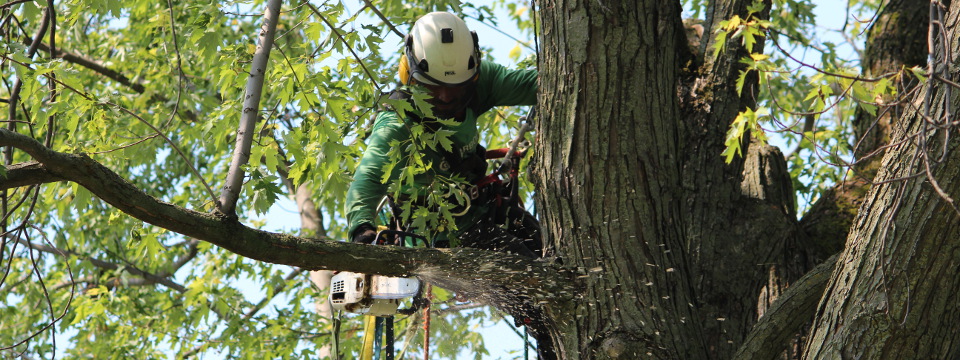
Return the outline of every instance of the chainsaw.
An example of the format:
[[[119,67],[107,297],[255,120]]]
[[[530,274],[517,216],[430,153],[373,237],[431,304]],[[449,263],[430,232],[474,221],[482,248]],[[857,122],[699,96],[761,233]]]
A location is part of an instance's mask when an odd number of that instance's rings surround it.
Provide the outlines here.
[[[421,281],[415,277],[394,277],[348,272],[338,272],[331,279],[329,300],[335,310],[374,316],[389,316],[399,313],[413,313],[416,309],[400,309],[400,305],[403,300],[417,296],[421,287]],[[381,230],[375,238],[374,243],[378,244],[388,237],[398,239],[395,243],[402,243],[404,238],[413,238],[427,243],[423,236],[408,232],[393,230]],[[415,307],[418,302],[414,302]]]

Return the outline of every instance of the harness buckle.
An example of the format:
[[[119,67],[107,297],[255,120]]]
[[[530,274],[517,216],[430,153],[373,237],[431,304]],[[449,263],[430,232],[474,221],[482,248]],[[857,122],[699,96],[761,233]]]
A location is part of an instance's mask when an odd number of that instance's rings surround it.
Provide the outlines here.
[[[467,189],[467,193],[469,194],[471,200],[477,200],[479,197],[479,187],[476,185],[472,185]]]

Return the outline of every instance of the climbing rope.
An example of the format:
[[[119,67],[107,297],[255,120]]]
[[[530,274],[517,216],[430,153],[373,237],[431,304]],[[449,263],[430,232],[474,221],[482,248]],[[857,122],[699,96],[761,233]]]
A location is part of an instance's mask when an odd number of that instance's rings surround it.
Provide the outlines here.
[[[429,329],[431,320],[431,315],[432,293],[432,285],[428,283],[425,287],[425,297],[426,301],[424,307],[424,323],[423,327],[424,333],[424,360],[429,360],[429,353],[430,333]]]

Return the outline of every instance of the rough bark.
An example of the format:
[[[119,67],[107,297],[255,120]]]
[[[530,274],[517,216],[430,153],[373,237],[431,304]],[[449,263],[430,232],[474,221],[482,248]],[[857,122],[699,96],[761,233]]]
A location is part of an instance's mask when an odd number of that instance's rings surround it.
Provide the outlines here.
[[[875,175],[882,153],[883,146],[889,143],[892,122],[903,113],[900,106],[881,107],[876,117],[859,107],[855,116],[854,123],[857,164],[855,175],[822,195],[800,222],[800,230],[796,235],[796,244],[784,248],[783,265],[771,274],[770,284],[761,295],[761,304],[777,298],[778,292],[788,287],[816,263],[842,250],[853,222]],[[892,0],[886,2],[870,27],[862,64],[864,76],[873,77],[897,72],[903,68],[924,64],[926,46],[925,27],[917,24],[927,24],[929,3],[910,1]],[[795,337],[794,343],[787,346],[787,358],[799,358],[804,351],[802,347],[811,324],[807,324]],[[909,93],[911,84],[896,82],[900,94]],[[883,104],[900,101],[892,98],[875,100]],[[811,322],[814,314],[806,314],[804,322]],[[760,307],[760,314],[767,310]]]
[[[743,147],[748,149],[746,156],[727,165],[719,155],[724,150],[726,130],[740,111],[755,107],[755,87],[758,79],[753,75],[747,76],[742,93],[736,89],[737,78],[744,67],[738,61],[749,54],[737,42],[728,40],[724,49],[716,58],[707,57],[690,79],[684,79],[680,92],[683,114],[680,119],[687,146],[681,150],[683,175],[683,215],[686,241],[689,247],[689,265],[696,283],[697,305],[702,310],[700,319],[711,356],[715,358],[730,358],[758,318],[757,312],[773,300],[786,285],[776,281],[783,273],[794,271],[797,263],[807,264],[809,260],[787,250],[798,248],[801,240],[796,220],[794,195],[782,154],[777,149],[744,139]],[[735,15],[745,18],[750,1],[719,1],[712,4],[706,20],[706,24],[716,24]],[[710,36],[703,46],[704,50],[714,47],[715,38]],[[768,13],[762,12],[757,16],[766,17]],[[755,47],[753,51],[762,51],[762,47]]]
[[[762,316],[747,337],[733,359],[754,360],[775,359],[780,357],[783,353],[783,349],[790,346],[795,334],[802,331],[804,326],[808,325],[810,316],[815,310],[819,299],[825,288],[830,275],[835,266],[837,257],[836,255],[816,267],[794,283],[775,300],[766,310],[766,314]]]
[[[12,164],[5,167],[6,174],[0,180],[0,190],[6,190],[23,186],[36,185],[65,180],[51,173],[41,164],[35,161],[31,161],[22,163]]]
[[[944,359],[960,357],[956,323],[960,323],[960,307],[953,299],[960,288],[960,282],[955,275],[960,256],[960,216],[953,201],[943,197],[938,189],[952,200],[960,196],[960,155],[957,150],[958,142],[944,133],[956,130],[951,123],[936,128],[928,121],[944,121],[945,114],[956,113],[957,101],[945,83],[933,80],[933,87],[927,87],[913,99],[904,116],[897,121],[892,146],[883,158],[874,186],[869,193],[849,237],[847,246],[829,283],[825,297],[819,305],[814,331],[808,343],[807,358],[933,358]],[[954,65],[958,51],[956,31],[960,7],[955,4],[950,7],[945,25],[953,58],[944,60]],[[944,75],[955,82],[959,75],[955,68]],[[923,101],[931,102],[930,113],[925,115]],[[941,162],[937,162],[943,149],[948,150]],[[916,174],[922,176],[901,179]]]
[[[538,126],[540,135],[537,170],[540,207],[550,209],[544,219],[550,239],[565,239],[554,244],[565,265],[598,272],[582,274],[583,296],[596,302],[569,305],[561,309],[576,316],[576,321],[561,324],[562,334],[555,337],[567,358],[629,358],[641,355],[658,358],[729,358],[756,321],[759,292],[770,291],[769,272],[786,271],[778,265],[798,262],[784,257],[784,249],[799,244],[793,193],[782,154],[774,148],[751,145],[748,157],[726,165],[721,156],[726,130],[737,113],[755,104],[750,94],[757,78],[748,79],[742,98],[734,85],[743,65],[737,61],[747,52],[731,41],[718,58],[699,58],[687,46],[675,3],[617,4],[617,9],[575,1],[546,4],[544,11],[544,57],[540,66],[543,112],[547,114]],[[746,13],[747,1],[720,1],[713,6],[708,23]],[[713,39],[700,46],[710,48]]]
[[[678,2],[613,2],[575,1],[551,1],[543,5],[543,49],[541,63],[541,119],[538,125],[536,184],[539,190],[538,208],[549,209],[542,222],[564,265],[579,270],[580,301],[550,307],[550,313],[558,322],[552,337],[562,358],[675,358],[694,359],[707,357],[701,334],[686,261],[679,190],[681,171],[678,159],[684,144],[676,122],[680,115],[676,89],[678,69],[677,47],[686,47]]]
[[[906,0],[888,0],[868,30],[868,36],[862,62],[863,73],[867,77],[874,77],[899,71],[903,68],[926,65],[927,55],[927,26],[920,25],[929,23],[929,2]],[[858,163],[856,167],[859,176],[868,180],[874,178],[882,156],[882,146],[889,143],[895,120],[900,117],[903,111],[902,106],[891,106],[874,115],[862,109],[858,109],[854,122],[854,128],[857,141],[855,153]],[[907,76],[895,79],[901,95],[909,93],[909,89],[917,83],[915,79]],[[876,99],[883,103],[896,102],[903,99],[889,97],[884,99]]]

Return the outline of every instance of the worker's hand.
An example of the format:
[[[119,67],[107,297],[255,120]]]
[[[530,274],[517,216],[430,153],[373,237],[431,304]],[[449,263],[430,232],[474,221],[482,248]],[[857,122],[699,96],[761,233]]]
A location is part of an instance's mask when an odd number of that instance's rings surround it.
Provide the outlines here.
[[[376,236],[376,230],[371,225],[367,224],[361,224],[354,232],[354,236],[352,241],[357,243],[372,244]]]

